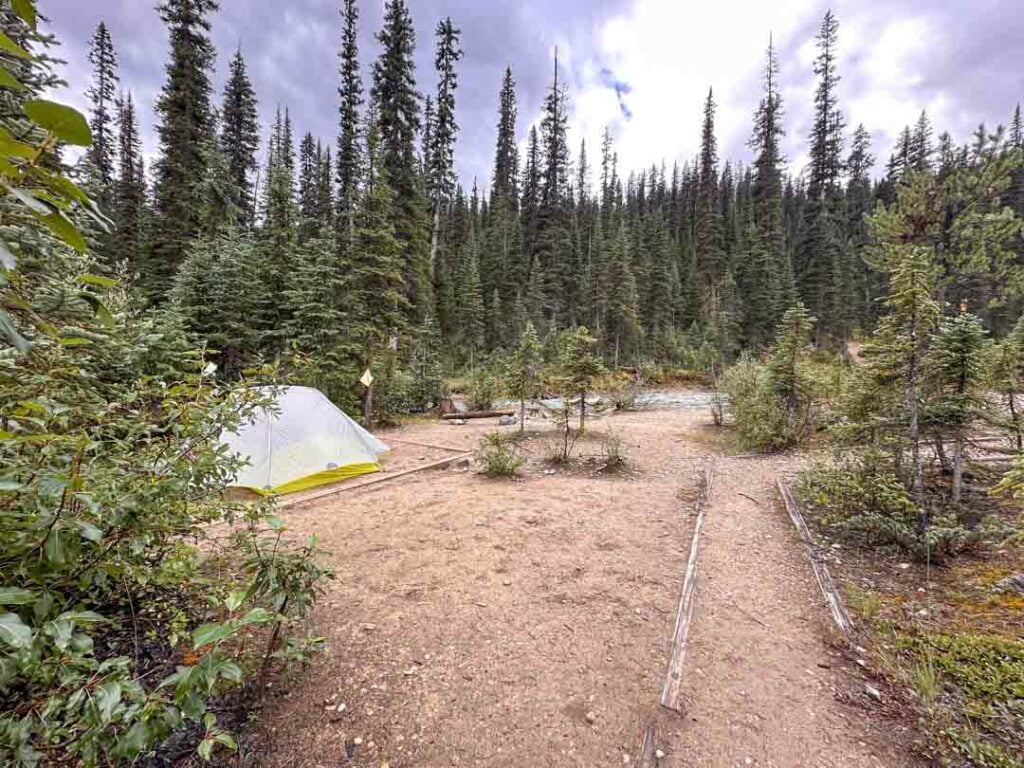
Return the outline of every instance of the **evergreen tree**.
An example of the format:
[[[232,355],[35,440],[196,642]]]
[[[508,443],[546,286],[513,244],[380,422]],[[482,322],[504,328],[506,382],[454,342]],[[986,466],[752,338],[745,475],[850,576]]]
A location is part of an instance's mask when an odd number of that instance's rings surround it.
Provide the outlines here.
[[[156,217],[153,242],[146,266],[145,283],[152,299],[162,301],[171,286],[174,274],[190,242],[198,232],[199,203],[193,183],[204,175],[202,146],[214,134],[214,122],[209,75],[213,70],[215,51],[209,36],[210,28],[209,15],[218,9],[218,0],[166,0],[157,7],[170,35],[171,59],[166,68],[167,78],[156,105],[160,151],[155,170],[154,200]]]
[[[432,224],[430,259],[431,271],[435,269],[442,213],[449,200],[455,185],[453,154],[458,128],[455,118],[455,93],[458,81],[455,67],[462,55],[460,44],[460,31],[453,26],[450,17],[439,23],[435,32],[436,40],[435,66],[438,76],[438,84],[435,113],[432,121],[428,120],[430,142],[428,148],[429,154],[425,157],[428,194],[432,209]]]
[[[544,312],[547,316],[548,326],[553,329],[571,325],[574,319],[573,250],[571,236],[571,197],[569,191],[569,171],[570,159],[567,138],[567,111],[565,86],[559,79],[558,59],[556,51],[552,84],[545,101],[544,112],[541,124],[541,139],[543,147],[543,166],[535,235],[532,243],[534,259],[542,271],[538,279],[542,282],[544,294]]]
[[[354,349],[360,367],[373,370],[375,365],[384,359],[391,337],[398,337],[405,328],[408,305],[403,277],[402,243],[396,235],[392,217],[393,203],[382,145],[378,144],[377,117],[371,113],[366,137],[366,175],[363,195],[356,213],[353,248],[346,263],[345,294],[348,310],[348,320],[345,326],[347,339]],[[373,413],[373,394],[370,388],[364,401],[364,418],[369,424]]]
[[[541,374],[543,362],[542,355],[542,346],[532,323],[527,321],[522,331],[518,346],[506,361],[505,382],[509,395],[520,402],[519,430],[522,435],[525,431],[525,404],[527,399],[532,399],[538,395],[542,382]]]
[[[755,152],[751,190],[752,221],[756,230],[756,238],[747,236],[750,283],[749,297],[750,315],[747,325],[747,342],[754,346],[765,343],[779,313],[793,300],[792,269],[786,251],[783,211],[783,160],[779,141],[784,136],[782,102],[777,83],[778,67],[773,45],[770,40],[764,76],[764,93],[755,117],[754,132],[749,144]]]
[[[107,251],[110,262],[115,265],[126,264],[133,275],[143,268],[143,260],[146,250],[144,226],[146,218],[146,187],[144,165],[138,121],[132,94],[121,95],[117,111],[117,160],[118,174],[113,186],[110,214],[113,224]]]
[[[392,220],[404,259],[403,272],[408,311],[422,318],[431,307],[432,282],[430,278],[430,226],[416,151],[416,136],[421,127],[420,116],[420,93],[416,90],[414,57],[415,35],[410,14],[404,0],[386,0],[383,27],[377,36],[382,51],[373,68],[373,83],[371,93],[377,117],[380,140],[379,164],[391,190]]]
[[[487,231],[481,263],[482,279],[485,292],[497,295],[507,308],[514,306],[516,296],[521,294],[527,278],[527,265],[520,255],[519,210],[519,160],[516,139],[517,110],[514,80],[510,69],[506,68],[499,97],[499,112]],[[495,303],[492,299],[492,316],[498,318],[493,308]],[[497,322],[504,322],[510,318],[500,317]]]
[[[844,121],[837,103],[837,87],[840,79],[837,70],[837,44],[838,22],[830,10],[823,19],[817,39],[819,52],[814,68],[818,81],[815,97],[814,121],[811,134],[807,190],[807,203],[804,209],[803,234],[797,248],[797,262],[794,266],[796,281],[802,301],[819,320],[817,327],[819,343],[844,333],[833,319],[845,316],[844,295],[836,292],[836,273],[845,269],[842,242],[842,225],[839,215],[841,192],[839,185],[842,169],[842,140]]]
[[[336,201],[336,224],[338,232],[337,243],[343,254],[347,252],[354,230],[354,219],[358,201],[361,159],[360,154],[359,121],[359,110],[363,100],[358,58],[358,8],[356,0],[342,0],[343,31],[340,58],[339,113],[339,130],[336,169],[337,188]]]
[[[104,208],[110,207],[111,191],[115,176],[115,161],[117,153],[117,140],[115,135],[117,88],[119,80],[117,73],[117,58],[109,31],[105,23],[100,21],[91,40],[88,59],[92,67],[91,85],[87,92],[90,103],[90,127],[92,135],[92,144],[88,152],[97,176],[99,195],[98,203]]]
[[[725,274],[727,266],[723,242],[723,234],[720,205],[717,144],[714,129],[715,105],[711,89],[705,102],[700,153],[695,232],[696,264],[701,317],[707,319],[713,310],[713,298]]]
[[[242,222],[246,228],[253,225],[255,217],[255,202],[251,174],[257,170],[256,154],[259,146],[259,130],[257,97],[248,76],[242,52],[239,48],[230,64],[228,79],[225,87],[221,112],[221,146],[228,158],[236,205],[242,213]]]

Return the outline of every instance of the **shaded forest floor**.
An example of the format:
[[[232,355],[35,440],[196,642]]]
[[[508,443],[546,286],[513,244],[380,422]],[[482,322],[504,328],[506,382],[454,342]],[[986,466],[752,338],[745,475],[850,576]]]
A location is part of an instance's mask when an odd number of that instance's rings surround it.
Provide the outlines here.
[[[579,451],[595,458],[609,429],[622,436],[629,468],[605,474],[596,459],[553,470],[542,460],[555,434],[549,422],[528,422],[530,437],[522,443],[531,460],[518,480],[489,480],[464,467],[423,472],[290,507],[283,513],[296,536],[317,533],[337,574],[315,615],[327,649],[287,692],[269,699],[260,731],[248,742],[246,764],[305,767],[518,766],[636,766],[644,727],[655,725],[661,766],[901,766],[914,764],[907,749],[912,728],[864,695],[864,672],[834,635],[809,565],[774,488],[776,478],[799,470],[799,457],[737,458],[705,410],[665,410],[614,414],[593,423]],[[676,609],[694,527],[694,501],[699,473],[713,459],[715,480],[701,540],[696,613],[684,669],[681,714],[658,707]],[[459,426],[421,422],[382,434],[394,442],[396,467],[432,461],[436,454],[396,440],[468,449],[496,425],[491,420]]]

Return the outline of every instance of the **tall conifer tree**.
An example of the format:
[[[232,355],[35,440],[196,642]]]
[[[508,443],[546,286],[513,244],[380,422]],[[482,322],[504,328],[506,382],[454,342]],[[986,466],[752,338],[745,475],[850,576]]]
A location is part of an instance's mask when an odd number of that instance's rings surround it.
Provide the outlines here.
[[[244,58],[239,48],[230,64],[228,79],[225,87],[221,112],[221,148],[227,156],[230,170],[230,178],[234,188],[235,202],[241,213],[241,222],[247,227],[253,224],[255,216],[255,204],[251,174],[257,170],[256,155],[260,142],[257,97],[247,72]]]
[[[200,205],[195,182],[206,174],[202,147],[214,134],[214,117],[211,105],[211,85],[209,77],[214,65],[215,50],[210,39],[210,15],[219,9],[217,0],[166,0],[157,7],[169,33],[171,57],[166,67],[167,78],[156,104],[160,150],[155,169],[154,199],[156,218],[152,249],[147,264],[146,284],[153,299],[162,302],[171,286],[173,277],[189,243],[198,234]]]
[[[100,22],[96,28],[90,44],[88,59],[92,67],[91,85],[87,93],[90,103],[90,126],[92,134],[92,143],[89,154],[99,187],[100,206],[109,205],[111,188],[116,173],[115,164],[117,153],[116,123],[117,115],[117,88],[119,80],[117,73],[117,58],[111,37],[105,22]]]

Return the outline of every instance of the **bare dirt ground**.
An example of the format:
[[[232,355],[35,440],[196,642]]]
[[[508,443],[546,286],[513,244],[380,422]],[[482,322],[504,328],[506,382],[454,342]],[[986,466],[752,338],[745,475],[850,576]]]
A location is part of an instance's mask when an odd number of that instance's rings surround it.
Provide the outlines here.
[[[833,645],[825,609],[798,540],[776,498],[775,477],[796,468],[797,459],[732,459],[720,433],[709,427],[707,411],[676,410],[618,414],[594,424],[581,452],[594,456],[609,427],[622,436],[632,466],[628,472],[606,476],[589,464],[547,475],[542,459],[551,428],[541,426],[524,445],[533,458],[519,481],[489,480],[467,469],[427,471],[291,507],[283,512],[294,534],[317,533],[337,575],[315,616],[328,652],[265,711],[257,761],[266,766],[403,768],[415,766],[635,766],[644,727],[655,725],[662,766],[899,766],[912,764],[903,755],[899,727],[873,717],[854,666]],[[691,534],[698,472],[714,457],[716,478],[702,538],[696,613],[683,678],[684,713],[657,707]],[[407,467],[443,456],[399,440],[470,449],[495,425],[491,420],[455,427],[432,422],[383,433],[396,449],[393,467]]]

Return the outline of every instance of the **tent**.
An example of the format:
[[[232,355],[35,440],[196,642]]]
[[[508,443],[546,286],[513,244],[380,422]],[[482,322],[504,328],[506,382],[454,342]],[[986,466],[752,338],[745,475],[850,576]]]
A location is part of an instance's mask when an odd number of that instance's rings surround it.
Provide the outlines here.
[[[285,494],[379,471],[378,456],[390,449],[336,407],[324,394],[313,388],[292,386],[283,388],[277,398],[275,410],[259,410],[248,423],[241,425],[236,433],[227,433],[221,437],[230,452],[248,459],[248,465],[240,471],[232,485],[264,495]]]

